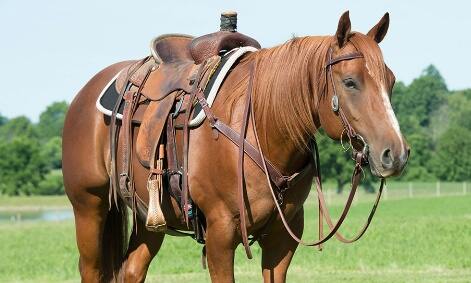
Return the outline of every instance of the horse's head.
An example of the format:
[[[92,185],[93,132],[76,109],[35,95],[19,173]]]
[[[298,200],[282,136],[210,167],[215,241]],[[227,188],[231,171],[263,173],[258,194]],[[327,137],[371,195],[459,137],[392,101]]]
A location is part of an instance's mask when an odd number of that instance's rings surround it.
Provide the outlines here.
[[[389,15],[385,14],[381,20],[366,35],[359,33],[351,33],[351,25],[348,12],[345,12],[340,19],[336,33],[328,53],[326,63],[326,93],[320,100],[319,117],[322,126],[329,136],[335,139],[348,139],[347,133],[349,127],[353,128],[353,135],[352,144],[358,150],[362,150],[366,143],[368,147],[368,159],[372,173],[377,176],[386,177],[400,174],[405,166],[409,153],[409,148],[400,130],[399,125],[391,105],[391,94],[395,79],[394,75],[384,62],[381,51],[378,45],[386,34],[389,24]]]

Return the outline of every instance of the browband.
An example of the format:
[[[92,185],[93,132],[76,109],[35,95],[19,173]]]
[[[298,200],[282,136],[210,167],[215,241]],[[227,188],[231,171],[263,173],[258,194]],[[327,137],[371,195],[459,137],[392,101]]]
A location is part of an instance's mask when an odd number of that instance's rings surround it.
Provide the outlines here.
[[[355,59],[364,57],[362,53],[356,52],[350,53],[343,55],[340,56],[334,59],[330,59],[333,52],[331,48],[329,52],[330,53],[329,60],[326,65],[326,68],[335,64],[342,61]]]

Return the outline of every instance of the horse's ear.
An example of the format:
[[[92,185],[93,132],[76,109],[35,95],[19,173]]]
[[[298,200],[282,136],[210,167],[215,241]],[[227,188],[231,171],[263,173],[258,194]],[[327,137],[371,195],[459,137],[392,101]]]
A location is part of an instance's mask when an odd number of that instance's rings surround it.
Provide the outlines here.
[[[385,14],[381,19],[367,34],[369,36],[374,39],[377,43],[381,42],[385,36],[388,30],[390,20],[389,15],[389,13],[385,13]]]
[[[338,27],[335,35],[337,40],[338,45],[340,48],[344,46],[348,40],[349,35],[351,30],[351,22],[349,16],[349,11],[345,11],[342,15],[339,20]]]

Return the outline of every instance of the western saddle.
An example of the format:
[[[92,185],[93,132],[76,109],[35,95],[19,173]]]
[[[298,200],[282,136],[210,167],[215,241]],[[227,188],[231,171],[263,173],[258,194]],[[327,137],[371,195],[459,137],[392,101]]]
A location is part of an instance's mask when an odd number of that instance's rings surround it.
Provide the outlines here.
[[[191,36],[179,34],[169,34],[160,36],[151,41],[151,55],[126,67],[116,79],[116,88],[120,95],[112,112],[110,130],[111,162],[111,186],[110,197],[117,201],[118,193],[134,212],[146,217],[146,226],[148,230],[159,232],[168,231],[163,213],[160,207],[162,190],[167,189],[180,205],[188,225],[194,227],[196,240],[204,243],[204,219],[198,208],[193,205],[188,195],[188,185],[186,175],[188,164],[187,154],[189,135],[189,122],[195,101],[204,102],[203,91],[225,53],[235,48],[249,46],[259,49],[260,45],[256,40],[240,33],[236,32],[237,15],[234,11],[221,14],[221,31],[195,38]],[[132,162],[134,153],[140,163],[149,169],[147,188],[149,192],[149,204],[144,203],[137,195],[134,187]],[[116,118],[117,110],[124,105],[123,116],[121,123]],[[133,123],[140,123],[139,132],[134,140]],[[118,144],[122,150],[118,152]]]
[[[111,172],[111,183],[110,198],[117,202],[118,194],[131,208],[134,214],[146,219],[146,228],[151,231],[160,232],[177,235],[190,235],[200,243],[205,243],[206,222],[203,214],[190,198],[188,182],[188,153],[190,129],[190,121],[198,106],[202,110],[215,133],[220,133],[238,147],[239,151],[237,187],[242,241],[248,257],[252,258],[247,235],[244,194],[244,156],[248,156],[270,179],[277,191],[272,193],[279,203],[283,203],[283,195],[286,190],[312,171],[313,162],[309,162],[301,171],[288,176],[283,175],[271,162],[264,157],[258,144],[258,150],[245,139],[249,117],[253,117],[251,102],[254,66],[253,64],[250,71],[241,132],[236,131],[214,116],[205,97],[205,89],[221,62],[221,58],[237,47],[260,49],[260,44],[254,39],[236,32],[237,15],[234,11],[221,14],[221,31],[195,38],[187,35],[171,34],[158,37],[151,42],[151,55],[130,65],[120,72],[115,83],[119,96],[112,112],[110,126]],[[167,227],[164,215],[161,209],[161,198],[164,188],[179,204],[187,226],[194,230],[194,234],[180,232],[171,227]],[[147,185],[150,200],[147,204],[137,196],[134,186],[132,161],[134,153],[141,164],[149,169]],[[134,138],[133,124],[139,124],[138,136]],[[123,106],[122,120],[118,123],[117,114]]]

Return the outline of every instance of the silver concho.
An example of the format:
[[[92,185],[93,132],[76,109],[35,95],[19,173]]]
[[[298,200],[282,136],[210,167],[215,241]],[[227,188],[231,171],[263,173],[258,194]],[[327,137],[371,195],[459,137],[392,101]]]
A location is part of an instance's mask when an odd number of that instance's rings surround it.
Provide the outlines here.
[[[336,95],[335,94],[332,98],[331,104],[332,108],[333,111],[336,112],[339,110],[339,105],[338,96]]]

